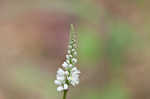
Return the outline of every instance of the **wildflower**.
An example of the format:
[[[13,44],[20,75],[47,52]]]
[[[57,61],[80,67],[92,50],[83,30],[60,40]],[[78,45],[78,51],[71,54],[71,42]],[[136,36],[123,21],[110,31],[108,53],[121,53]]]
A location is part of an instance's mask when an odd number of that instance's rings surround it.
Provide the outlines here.
[[[75,66],[75,65],[77,62],[77,56],[76,45],[77,47],[76,41],[74,37],[75,37],[74,35],[73,26],[71,26],[72,32],[71,30],[71,35],[68,47],[67,55],[66,56],[66,60],[63,62],[62,67],[63,68],[59,68],[57,72],[56,79],[54,82],[57,86],[58,85],[57,91],[61,92],[62,91],[68,90],[69,88],[69,86],[75,86],[79,84],[79,76],[80,72]]]

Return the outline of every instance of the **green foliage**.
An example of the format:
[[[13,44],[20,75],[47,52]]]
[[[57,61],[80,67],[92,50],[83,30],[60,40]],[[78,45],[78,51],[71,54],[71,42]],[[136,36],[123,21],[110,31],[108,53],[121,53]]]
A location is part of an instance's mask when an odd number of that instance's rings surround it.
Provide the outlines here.
[[[114,82],[110,84],[104,91],[101,95],[103,96],[99,99],[129,99],[129,95],[127,91],[127,89],[124,89],[126,88],[122,86],[120,82]]]
[[[57,99],[58,97],[58,95],[56,89],[56,85],[55,87],[53,80],[54,82],[54,78],[53,77],[55,76],[52,76],[52,77],[45,72],[42,72],[37,68],[29,66],[29,67],[27,66],[23,68],[17,68],[16,73],[16,80],[15,84],[18,84],[14,86],[16,86],[20,88],[22,88],[31,93],[34,92],[38,92],[43,99],[48,99],[52,98],[53,99]]]
[[[123,23],[118,22],[118,23],[113,22],[113,25],[112,23],[111,28],[109,34],[109,41],[108,39],[107,44],[106,53],[108,57],[112,63],[113,66],[121,66],[119,65],[122,61],[125,53],[127,51],[129,47],[132,43],[132,36],[133,30],[129,24]]]
[[[129,99],[129,95],[127,90],[126,88],[122,86],[120,82],[113,82],[115,83],[110,83],[112,84],[108,85],[102,90],[95,88],[96,89],[92,88],[88,88],[86,92],[85,90],[83,93],[82,92],[79,98],[77,99]]]
[[[79,33],[81,33],[79,36],[79,52],[80,60],[83,61],[90,62],[94,62],[99,61],[100,58],[102,53],[101,46],[101,41],[99,36],[96,32],[95,30],[89,29],[85,28],[87,29],[81,28],[79,31]]]

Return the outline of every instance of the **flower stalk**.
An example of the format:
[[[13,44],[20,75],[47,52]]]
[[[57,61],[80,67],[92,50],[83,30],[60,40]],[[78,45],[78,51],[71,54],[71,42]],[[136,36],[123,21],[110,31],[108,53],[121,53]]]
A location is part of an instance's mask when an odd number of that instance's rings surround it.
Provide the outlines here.
[[[66,99],[68,90],[64,90],[63,99]]]
[[[68,48],[66,56],[66,59],[62,65],[62,68],[59,68],[57,72],[56,79],[54,82],[57,86],[58,85],[57,91],[60,92],[64,92],[63,99],[66,99],[67,95],[67,93],[69,89],[70,86],[74,86],[74,87],[79,84],[79,77],[80,71],[76,68],[77,58],[78,54],[77,56],[77,43],[75,38],[75,34],[74,27],[71,23],[71,28],[69,41]]]

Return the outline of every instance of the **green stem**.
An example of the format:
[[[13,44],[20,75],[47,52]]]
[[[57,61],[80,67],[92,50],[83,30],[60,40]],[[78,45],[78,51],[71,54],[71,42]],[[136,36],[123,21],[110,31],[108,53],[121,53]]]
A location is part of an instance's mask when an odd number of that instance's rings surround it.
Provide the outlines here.
[[[64,90],[64,92],[63,99],[66,99],[68,90]]]
[[[74,33],[74,25],[72,23],[70,26],[71,30],[70,28],[70,35],[69,33],[70,37],[70,42],[72,40]]]

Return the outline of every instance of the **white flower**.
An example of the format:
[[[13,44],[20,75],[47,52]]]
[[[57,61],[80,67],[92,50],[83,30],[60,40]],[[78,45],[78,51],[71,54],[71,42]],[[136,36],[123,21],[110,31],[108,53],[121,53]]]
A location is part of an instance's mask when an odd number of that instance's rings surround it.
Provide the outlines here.
[[[61,75],[59,76],[64,75],[64,73],[65,73],[63,69],[59,68],[57,72],[57,75]]]
[[[75,52],[77,50],[73,49],[72,48],[72,52]]]
[[[69,65],[65,62],[61,65],[65,68],[69,67],[67,66]]]
[[[72,53],[75,55],[73,56],[77,56],[77,52]]]
[[[75,49],[77,45],[75,44],[73,44],[73,46]]]
[[[68,70],[67,72],[66,70],[65,73],[68,77],[69,73]]]
[[[72,68],[70,77],[68,77],[68,79],[73,86],[77,85],[78,83],[79,85],[79,77],[80,71],[75,67],[73,68]]]
[[[77,55],[76,46],[76,42],[74,38],[73,37],[75,36],[72,36],[70,40],[67,53],[66,58],[66,59],[62,65],[63,68],[59,68],[57,72],[56,79],[54,82],[57,86],[58,85],[57,91],[62,92],[60,91],[68,90],[70,85],[75,86],[79,84],[79,76],[80,72],[75,66],[75,65],[77,62]]]
[[[60,85],[57,89],[58,92],[59,90],[59,92],[64,90],[65,89],[61,86]]]
[[[70,52],[72,51],[68,50],[68,54],[72,53]]]
[[[70,49],[72,49],[72,46],[70,45],[67,47]]]
[[[77,59],[75,58],[73,58],[72,61],[74,64],[77,63]]]
[[[62,82],[66,79],[65,78],[64,76],[60,76],[58,74],[56,78],[58,78],[56,79]]]
[[[66,59],[69,59],[70,58],[69,55],[66,55]]]
[[[68,56],[71,58],[74,56],[70,55]]]
[[[69,59],[73,57],[72,55],[66,55],[66,59]]]
[[[68,89],[68,85],[66,84],[64,84],[64,90],[67,90]]]
[[[57,80],[56,80],[53,82],[57,85],[61,85],[62,84],[61,81]]]
[[[70,64],[70,61],[68,60],[66,60],[67,64]]]
[[[77,71],[77,68],[75,67],[73,68],[72,68],[71,72]]]
[[[73,67],[72,63],[71,65],[70,63],[69,68]]]
[[[57,91],[62,92],[60,91],[67,90],[68,90],[68,85],[66,84],[62,85],[64,86],[59,85],[61,86],[58,86]]]
[[[70,40],[70,45],[74,44],[74,43],[73,39],[71,42]]]

